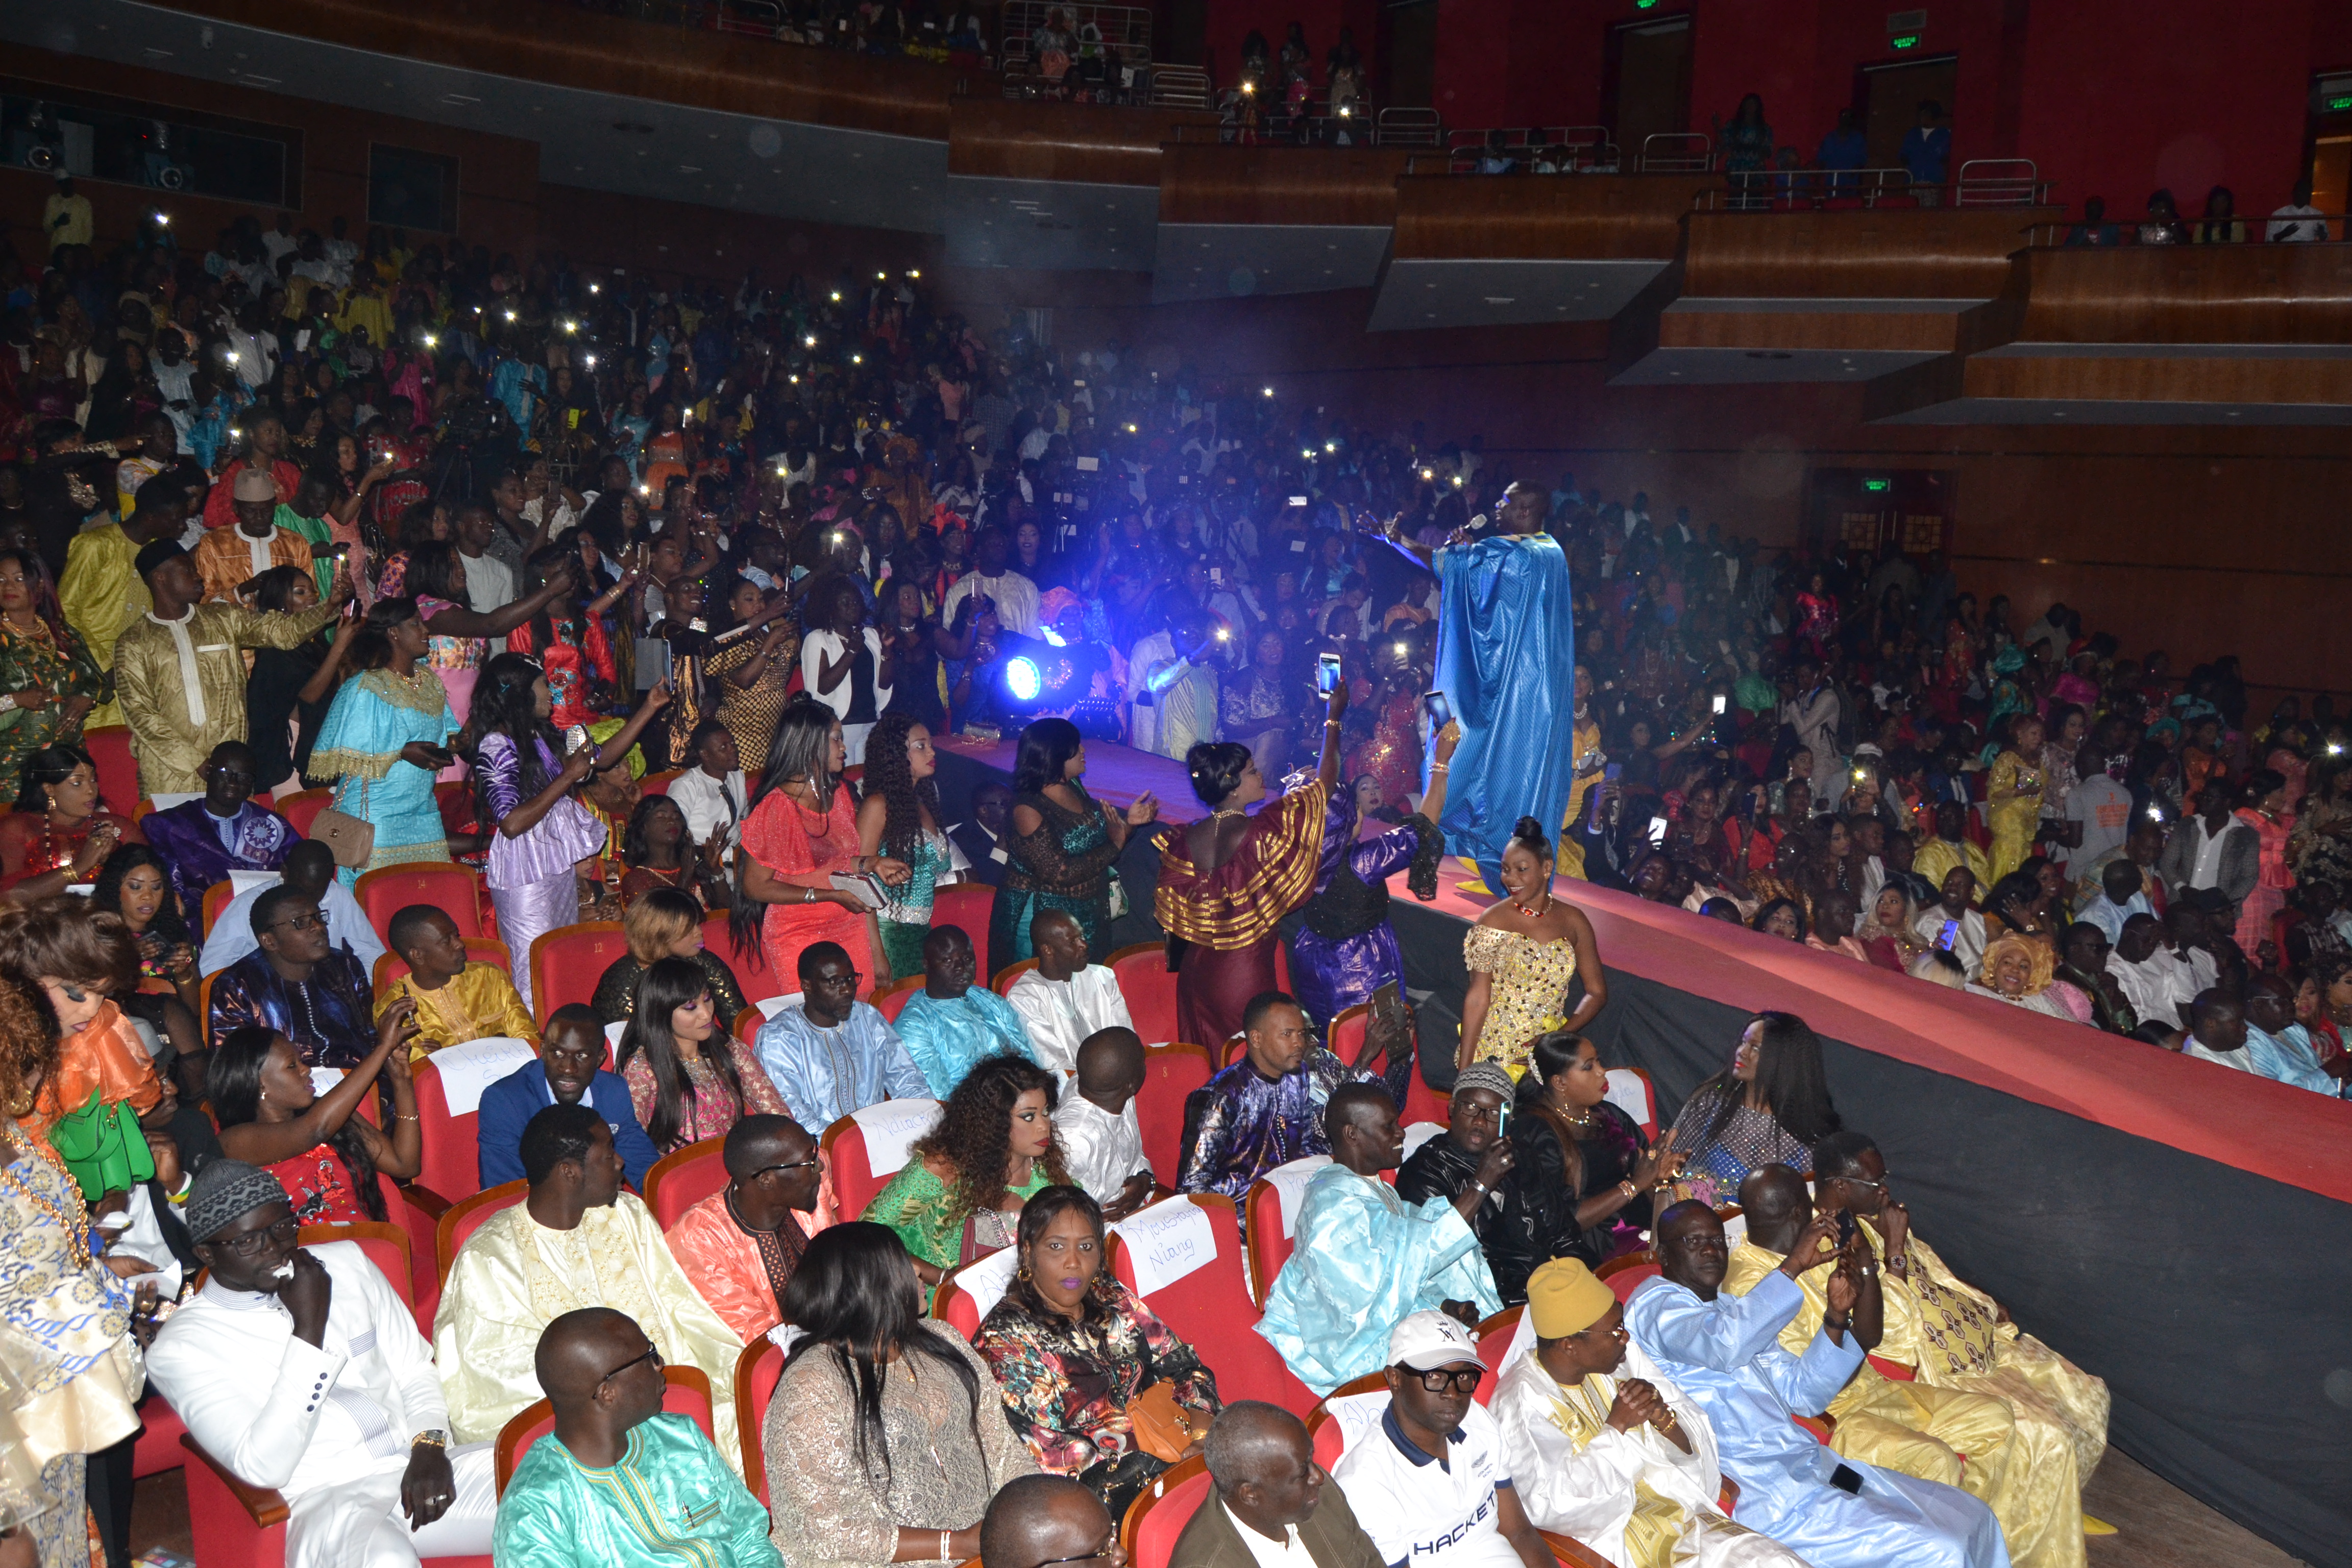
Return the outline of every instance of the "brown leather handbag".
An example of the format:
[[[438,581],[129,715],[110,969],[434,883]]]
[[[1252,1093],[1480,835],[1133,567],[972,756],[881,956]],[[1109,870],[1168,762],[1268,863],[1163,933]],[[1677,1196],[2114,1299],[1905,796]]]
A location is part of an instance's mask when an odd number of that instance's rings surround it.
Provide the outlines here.
[[[1200,1436],[1192,1428],[1193,1413],[1178,1402],[1174,1382],[1163,1379],[1139,1391],[1129,1403],[1126,1411],[1139,1448],[1164,1463],[1174,1464]]]

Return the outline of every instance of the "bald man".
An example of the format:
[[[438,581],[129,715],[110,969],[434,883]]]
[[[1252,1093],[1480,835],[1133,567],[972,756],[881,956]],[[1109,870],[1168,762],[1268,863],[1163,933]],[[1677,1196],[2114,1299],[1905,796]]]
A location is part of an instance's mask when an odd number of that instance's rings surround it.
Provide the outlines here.
[[[666,1568],[685,1559],[722,1568],[782,1568],[782,1558],[769,1538],[770,1517],[690,1417],[662,1411],[666,1383],[660,1355],[632,1318],[606,1308],[590,1308],[564,1313],[550,1321],[538,1341],[534,1371],[554,1410],[554,1430],[526,1450],[499,1505],[492,1552],[500,1568]]]
[[[977,1062],[992,1056],[1010,1054],[1036,1061],[1023,1016],[1004,998],[977,984],[977,956],[971,937],[958,926],[945,925],[929,931],[923,942],[925,988],[908,1000],[895,1022],[896,1032],[937,1099],[946,1100]]]
[[[1324,1120],[1333,1162],[1309,1177],[1297,1215],[1295,1249],[1276,1277],[1256,1331],[1281,1353],[1294,1373],[1321,1396],[1348,1381],[1382,1368],[1392,1329],[1413,1312],[1438,1309],[1471,1327],[1502,1309],[1487,1264],[1465,1216],[1485,1196],[1475,1184],[1453,1200],[1436,1195],[1415,1206],[1405,1203],[1380,1174],[1399,1166],[1403,1136],[1386,1087],[1377,1083],[1349,1083],[1332,1091]]]
[[[811,1236],[823,1226],[817,1215],[823,1172],[817,1142],[789,1116],[756,1113],[740,1120],[725,1137],[721,1154],[730,1180],[721,1190],[698,1202],[667,1230],[664,1240],[692,1286],[746,1344],[776,1328],[782,1321],[781,1300]]]
[[[1091,963],[1085,931],[1072,916],[1055,910],[1038,913],[1030,924],[1037,967],[1023,973],[1007,991],[1006,999],[1025,1024],[1034,1060],[1049,1069],[1068,1075],[1076,1072],[1078,1048],[1087,1037],[1106,1028],[1133,1028],[1133,1021],[1113,973],[1108,966]]]
[[[1009,1480],[992,1499],[981,1524],[981,1559],[991,1568],[1038,1568],[1080,1561],[1097,1561],[1110,1568],[1126,1568],[1129,1559],[1108,1511],[1095,1493],[1070,1477],[1034,1473]]]
[[[1886,1377],[1867,1359],[1829,1405],[1835,1425],[1832,1445],[1839,1454],[1926,1480],[1961,1487],[1993,1508],[2018,1563],[2034,1562],[2021,1548],[2030,1513],[2038,1518],[2037,1484],[2019,1459],[2014,1419],[2000,1399]],[[1748,1223],[1746,1238],[1729,1253],[1722,1290],[1743,1298],[1781,1267],[1815,1215],[1805,1180],[1785,1164],[1770,1163],[1752,1171],[1738,1191]],[[1801,1356],[1827,1312],[1822,1270],[1809,1270],[1795,1277],[1805,1301],[1777,1336],[1790,1354]],[[2077,1563],[2081,1561],[2079,1517],[2070,1522]],[[2079,1516],[2079,1496],[2065,1499],[2065,1509]]]
[[[1169,1568],[1260,1568],[1261,1563],[1278,1563],[1299,1568],[1302,1554],[1317,1568],[1384,1568],[1379,1552],[1357,1522],[1343,1493],[1315,1461],[1312,1444],[1301,1421],[1287,1412],[1262,1401],[1238,1401],[1220,1413],[1203,1447],[1217,1500],[1196,1510],[1171,1551]]]

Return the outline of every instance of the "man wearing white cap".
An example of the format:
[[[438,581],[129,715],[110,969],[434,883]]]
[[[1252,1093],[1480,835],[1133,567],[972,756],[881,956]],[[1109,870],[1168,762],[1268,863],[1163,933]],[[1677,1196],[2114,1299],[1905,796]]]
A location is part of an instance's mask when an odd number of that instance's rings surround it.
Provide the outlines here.
[[[1486,1372],[1469,1331],[1442,1311],[1423,1310],[1406,1316],[1391,1333],[1384,1377],[1390,1392],[1376,1425],[1355,1436],[1333,1471],[1360,1524],[1391,1568],[1552,1568],[1552,1556],[1521,1506],[1496,1421],[1474,1398]]]
[[[191,552],[208,599],[238,602],[238,586],[277,565],[294,565],[307,574],[314,571],[310,543],[301,534],[275,523],[278,504],[277,486],[267,470],[247,467],[231,480],[236,525],[209,531]]]

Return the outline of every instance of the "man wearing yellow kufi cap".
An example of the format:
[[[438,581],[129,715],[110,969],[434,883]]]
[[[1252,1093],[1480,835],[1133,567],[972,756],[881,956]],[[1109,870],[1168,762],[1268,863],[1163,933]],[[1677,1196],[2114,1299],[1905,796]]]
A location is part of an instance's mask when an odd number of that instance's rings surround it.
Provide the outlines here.
[[[1703,1413],[1631,1342],[1622,1326],[1623,1307],[1581,1259],[1549,1261],[1532,1272],[1520,1333],[1510,1349],[1491,1412],[1504,1434],[1505,1458],[1527,1516],[1541,1529],[1572,1536],[1620,1568],[1801,1568],[1801,1560],[1778,1543],[1730,1521],[1717,1503],[1722,1486],[1714,1437]]]

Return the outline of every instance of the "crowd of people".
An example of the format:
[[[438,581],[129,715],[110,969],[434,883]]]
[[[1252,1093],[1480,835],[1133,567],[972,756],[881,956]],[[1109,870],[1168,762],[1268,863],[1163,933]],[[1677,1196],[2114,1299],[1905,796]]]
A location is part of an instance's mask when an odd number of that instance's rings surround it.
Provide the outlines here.
[[[2341,1087],[2352,979],[2342,727],[2326,697],[2252,716],[2232,658],[2173,674],[2054,604],[2033,624],[1961,591],[1943,558],[1779,552],[1412,430],[1383,434],[1114,342],[1076,354],[940,312],[914,273],[653,289],[646,279],[279,218],[178,252],[167,232],[0,258],[13,353],[0,354],[0,1062],[10,1248],[0,1563],[71,1563],[126,1561],[131,1444],[160,1399],[239,1478],[287,1493],[293,1563],[392,1563],[489,1549],[518,1563],[647,1563],[672,1527],[734,1563],[947,1560],[1118,1515],[1173,1462],[1203,1452],[1217,1491],[1177,1550],[1184,1564],[1268,1552],[1393,1563],[1447,1510],[1497,1559],[1554,1528],[1646,1563],[1692,1543],[1706,1560],[1881,1561],[2081,1563],[2080,1486],[2105,1446],[2105,1394],[1911,1238],[1875,1146],[1839,1123],[1811,1031],[1784,1014],[1756,1018],[1659,1140],[1613,1106],[1586,1028],[1609,994],[1577,879],[2330,1094]],[[1458,726],[1429,714],[1438,595],[1428,552],[1495,525],[1565,552],[1576,594],[1574,786],[1562,821],[1525,818],[1492,871],[1503,895],[1474,926],[1447,1128],[1403,1158],[1416,1036],[1385,883],[1433,896]],[[1107,1226],[1195,1194],[1234,1197],[1314,1159],[1258,1334],[1318,1397],[1380,1373],[1380,1406],[1326,1491],[1292,1414],[1218,1396],[1219,1345],[1189,1345],[1107,1268]],[[426,1336],[355,1243],[301,1243],[300,1226],[377,1221],[424,1165],[415,1064],[487,1041],[512,1053],[479,1100],[478,1176],[526,1186],[463,1245]],[[1108,952],[1133,835],[1152,837],[1180,1035],[1231,1059],[1187,1100],[1175,1164],[1153,1170],[1138,1123],[1147,1051]],[[350,889],[372,868],[468,865],[512,967],[473,958],[451,910],[417,903],[375,928]],[[926,1100],[940,1109],[881,1191],[848,1214],[817,1141],[845,1116]],[[1090,740],[1181,760],[1205,816],[1180,828],[1087,791]],[[534,994],[533,939],[617,916],[627,950],[561,1006]],[[741,1484],[734,1367],[763,1335],[789,1343],[760,1443],[773,1523]],[[969,1344],[923,1312],[927,1287],[1006,1248],[1020,1268]],[[665,1231],[633,1191],[663,1155],[715,1145],[729,1181]],[[1014,737],[1013,778],[949,809],[935,777],[947,734]],[[1493,1421],[1471,1421],[1468,1324],[1524,1307]],[[556,1423],[498,1496],[490,1445],[542,1395]],[[1623,1306],[1595,1276],[1648,1233],[1663,1276]],[[124,737],[151,811],[101,797],[94,744]],[[709,1378],[710,1433],[660,1408],[665,1362]],[[962,880],[992,888],[986,930],[939,919],[939,893]],[[1864,1350],[1916,1368],[1893,1394],[1864,1379]],[[1424,1462],[1468,1431],[1486,1457],[1458,1472]],[[1845,1397],[1832,1447],[1789,1435]],[[1757,1218],[1729,1248],[1713,1210],[1737,1198]],[[310,785],[333,794],[299,828],[283,810]]]

